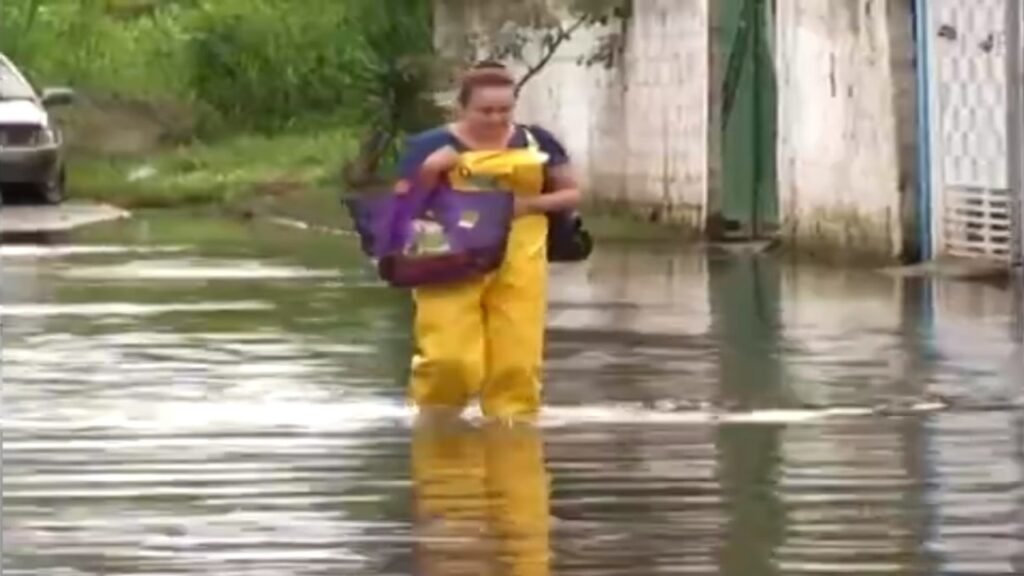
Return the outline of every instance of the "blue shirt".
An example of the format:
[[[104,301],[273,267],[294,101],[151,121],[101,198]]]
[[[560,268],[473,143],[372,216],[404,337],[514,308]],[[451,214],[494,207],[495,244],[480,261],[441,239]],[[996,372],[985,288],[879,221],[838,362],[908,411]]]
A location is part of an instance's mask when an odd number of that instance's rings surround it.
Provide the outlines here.
[[[455,136],[447,126],[442,126],[412,136],[407,140],[404,151],[398,165],[398,176],[404,180],[415,180],[418,172],[424,161],[434,152],[448,145],[461,152],[467,150],[466,146]],[[526,148],[530,144],[525,132],[528,128],[540,149],[550,157],[546,165],[545,170],[566,164],[569,160],[568,154],[557,138],[544,128],[533,125],[526,127],[517,125],[509,145],[510,148]]]

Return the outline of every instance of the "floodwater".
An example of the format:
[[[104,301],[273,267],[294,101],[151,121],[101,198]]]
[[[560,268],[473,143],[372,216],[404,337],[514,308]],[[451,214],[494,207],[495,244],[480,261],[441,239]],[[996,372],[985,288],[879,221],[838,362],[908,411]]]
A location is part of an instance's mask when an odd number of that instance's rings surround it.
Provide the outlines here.
[[[641,246],[603,246],[591,263],[554,270],[547,382],[549,406],[537,428],[483,424],[472,410],[463,421],[416,426],[403,402],[410,308],[403,295],[379,286],[348,238],[186,216],[160,216],[103,225],[51,245],[3,245],[3,574],[8,575],[524,575],[588,576],[686,574],[744,576],[827,574],[1024,574],[1024,363],[1021,287],[899,279],[885,274],[790,266],[772,257],[658,250]]]

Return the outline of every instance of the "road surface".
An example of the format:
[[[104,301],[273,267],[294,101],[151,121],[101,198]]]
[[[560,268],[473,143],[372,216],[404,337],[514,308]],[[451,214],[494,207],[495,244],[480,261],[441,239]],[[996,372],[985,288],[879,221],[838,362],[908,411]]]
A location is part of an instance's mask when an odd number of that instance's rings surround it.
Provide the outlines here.
[[[56,206],[5,206],[0,209],[0,235],[28,235],[57,234],[67,232],[77,228],[101,222],[129,217],[130,212],[108,205],[75,202]]]

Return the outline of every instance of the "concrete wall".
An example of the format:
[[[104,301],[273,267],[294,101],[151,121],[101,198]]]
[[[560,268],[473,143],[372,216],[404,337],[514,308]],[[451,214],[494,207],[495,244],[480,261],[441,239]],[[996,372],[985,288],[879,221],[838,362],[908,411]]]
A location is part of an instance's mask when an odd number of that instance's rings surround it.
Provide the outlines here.
[[[519,119],[545,125],[563,139],[576,163],[592,200],[625,205],[645,217],[701,224],[707,194],[708,84],[708,0],[644,0],[635,4],[633,17],[626,23],[614,22],[606,28],[583,29],[559,50],[553,60],[525,87],[520,104]],[[447,55],[461,55],[467,34],[500,37],[502,24],[515,16],[498,8],[501,0],[436,0],[437,45]],[[614,34],[623,49],[613,67],[578,65],[579,58],[592,54],[602,39]],[[524,59],[534,63],[538,55],[536,43],[525,50]],[[562,14],[567,23],[573,16]]]
[[[635,11],[630,23],[623,79],[625,83],[624,150],[621,155],[626,188],[619,195],[633,205],[668,208],[675,218],[697,225],[702,225],[708,188],[707,172],[709,117],[709,35],[708,0],[645,0],[634,3]]]
[[[913,198],[913,66],[910,39],[912,20],[906,0],[845,0],[837,3],[818,0],[777,0],[776,56],[779,94],[778,156],[780,208],[785,231],[799,241],[851,247],[892,256],[904,251],[903,230],[910,223],[908,198]]]
[[[780,208],[784,232],[798,242],[817,247],[848,247],[890,257],[911,251],[914,209],[914,90],[911,0],[775,0],[775,46],[779,93],[778,154]],[[545,71],[528,84],[521,103],[520,118],[545,124],[564,139],[581,170],[590,198],[624,204],[645,216],[683,221],[701,228],[717,204],[719,166],[717,99],[725,60],[715,47],[717,0],[636,0],[633,17],[608,29],[583,31],[560,51]],[[509,16],[499,11],[500,0],[437,0],[438,46],[453,54],[469,32],[495,36]],[[607,33],[619,33],[624,41],[622,56],[611,69],[578,66],[576,59],[591,52],[598,41]],[[560,0],[530,0],[555,7]]]

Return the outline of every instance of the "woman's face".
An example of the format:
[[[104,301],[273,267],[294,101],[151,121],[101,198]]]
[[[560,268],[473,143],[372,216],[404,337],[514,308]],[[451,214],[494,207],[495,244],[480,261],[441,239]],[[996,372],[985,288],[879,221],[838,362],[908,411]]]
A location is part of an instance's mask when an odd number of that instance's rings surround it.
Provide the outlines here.
[[[463,109],[463,120],[477,131],[496,135],[503,134],[511,123],[516,102],[514,87],[481,87],[474,90]]]

